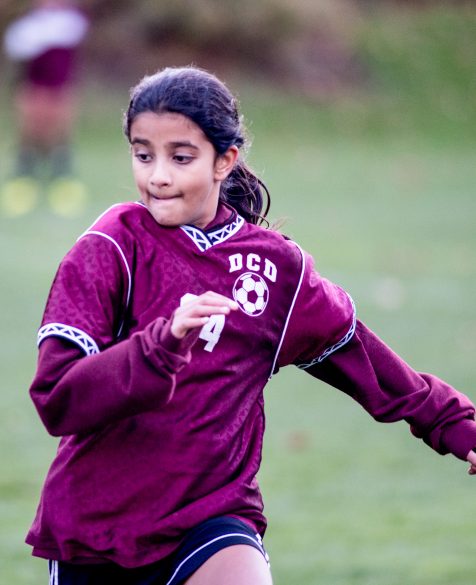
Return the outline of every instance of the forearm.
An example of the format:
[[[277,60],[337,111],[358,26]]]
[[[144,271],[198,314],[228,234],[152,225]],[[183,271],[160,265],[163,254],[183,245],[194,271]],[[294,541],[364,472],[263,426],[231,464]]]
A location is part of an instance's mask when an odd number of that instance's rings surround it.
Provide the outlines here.
[[[174,393],[176,375],[190,360],[190,348],[195,340],[193,336],[180,341],[171,336],[168,322],[158,320],[130,338],[97,354],[85,357],[79,349],[59,339],[51,338],[45,340],[41,345],[37,372],[29,392],[41,418],[50,433],[57,436],[92,432],[124,418],[162,407],[170,400]]]
[[[354,337],[344,348],[329,357],[320,364],[306,370],[312,375],[328,383],[350,395],[357,401],[377,420],[383,422],[392,422],[405,419],[411,426],[412,432],[441,454],[450,452],[461,459],[466,459],[467,454],[476,444],[476,424],[474,420],[474,406],[468,398],[435,376],[417,373],[383,343],[379,338],[362,323],[358,322]]]

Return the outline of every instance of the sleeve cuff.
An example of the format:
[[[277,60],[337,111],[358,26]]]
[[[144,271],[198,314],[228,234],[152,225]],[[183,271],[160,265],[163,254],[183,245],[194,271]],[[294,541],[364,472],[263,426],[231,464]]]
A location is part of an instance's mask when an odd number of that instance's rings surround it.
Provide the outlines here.
[[[459,459],[466,461],[467,455],[471,450],[476,448],[476,422],[471,419],[465,419],[455,424],[450,426],[445,429],[442,439],[444,446]]]
[[[159,338],[159,342],[166,351],[179,355],[186,356],[198,338],[200,330],[195,330],[186,335],[184,338],[179,339],[174,336],[171,331],[171,325],[172,321],[171,319],[161,323]]]

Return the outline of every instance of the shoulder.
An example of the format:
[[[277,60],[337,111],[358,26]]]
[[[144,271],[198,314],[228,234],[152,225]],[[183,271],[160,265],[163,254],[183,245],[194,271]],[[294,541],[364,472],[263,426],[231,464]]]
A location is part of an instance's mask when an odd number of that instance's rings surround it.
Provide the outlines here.
[[[85,233],[94,230],[108,230],[115,229],[133,222],[138,222],[144,215],[148,214],[147,210],[144,205],[138,202],[124,202],[120,203],[117,203],[111,206],[99,215],[86,230]]]
[[[97,254],[103,254],[114,255],[127,265],[129,272],[141,259],[149,262],[154,257],[162,257],[171,247],[181,245],[178,234],[182,234],[180,228],[166,228],[158,224],[144,205],[138,202],[128,202],[113,205],[100,215],[78,238],[75,247]]]
[[[112,206],[102,213],[77,239],[75,243],[62,260],[60,267],[64,270],[68,266],[89,274],[90,270],[94,270],[99,274],[115,266],[130,275],[137,243],[141,238],[141,221],[146,220],[147,210],[138,204],[134,203],[121,203]]]
[[[265,248],[281,262],[287,265],[288,268],[293,268],[299,271],[305,262],[305,253],[298,244],[280,232],[272,229],[247,223],[245,234],[249,242],[259,245]]]
[[[137,240],[141,237],[142,232],[147,231],[149,225],[152,219],[149,213],[145,207],[139,203],[133,202],[121,203],[113,205],[96,218],[90,226],[79,236],[78,241],[87,236],[98,236],[109,240],[121,245]]]

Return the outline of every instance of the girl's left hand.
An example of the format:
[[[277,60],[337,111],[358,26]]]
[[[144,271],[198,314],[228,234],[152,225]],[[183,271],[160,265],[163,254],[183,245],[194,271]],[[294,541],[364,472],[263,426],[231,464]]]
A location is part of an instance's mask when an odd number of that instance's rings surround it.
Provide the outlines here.
[[[468,473],[471,475],[476,475],[476,452],[474,451],[470,451],[467,456],[467,461],[471,464],[469,470],[468,468]]]

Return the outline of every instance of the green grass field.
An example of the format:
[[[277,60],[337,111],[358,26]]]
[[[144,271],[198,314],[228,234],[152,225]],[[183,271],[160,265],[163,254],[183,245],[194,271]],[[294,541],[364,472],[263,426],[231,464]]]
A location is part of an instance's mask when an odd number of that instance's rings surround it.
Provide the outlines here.
[[[360,317],[417,369],[440,375],[476,400],[476,308],[476,159],[473,141],[412,132],[402,117],[402,132],[375,132],[370,113],[353,104],[334,110],[263,91],[243,90],[242,105],[255,141],[249,159],[264,178],[273,195],[272,219],[287,218],[283,229],[314,255],[320,271],[346,288],[355,299]],[[351,400],[293,368],[276,375],[266,390],[268,423],[261,478],[269,524],[266,540],[276,585],[472,585],[474,581],[474,498],[476,478],[467,477],[465,463],[437,455],[410,435],[406,424],[378,425]],[[44,431],[27,394],[35,366],[36,334],[47,292],[59,260],[96,215],[111,203],[135,198],[129,168],[128,149],[121,135],[120,112],[127,102],[126,91],[103,90],[100,96],[92,90],[84,96],[76,150],[79,171],[92,196],[83,217],[61,221],[44,206],[28,216],[14,220],[0,219],[1,268],[0,295],[2,310],[1,328],[0,503],[0,582],[15,585],[46,584],[46,568],[43,562],[32,558],[23,540],[36,508],[40,487],[58,442]],[[4,177],[13,153],[12,132],[0,136],[0,176]]]

